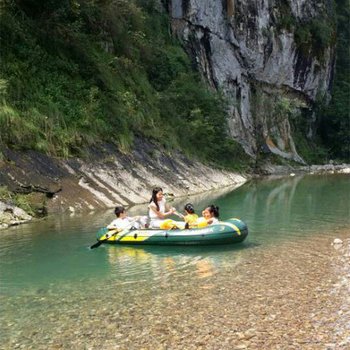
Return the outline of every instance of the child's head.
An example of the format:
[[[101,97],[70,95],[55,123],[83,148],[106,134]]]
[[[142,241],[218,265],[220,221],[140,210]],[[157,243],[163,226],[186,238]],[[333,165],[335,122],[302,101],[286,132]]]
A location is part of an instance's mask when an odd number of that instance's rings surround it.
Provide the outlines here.
[[[121,215],[126,213],[126,211],[124,207],[122,206],[117,206],[114,211],[115,215],[119,218]]]
[[[219,218],[219,207],[214,205],[210,205],[210,206],[203,210],[202,215],[207,219],[214,218],[212,217]]]
[[[187,203],[184,208],[184,209],[187,214],[194,214],[195,212],[193,204],[189,203]]]

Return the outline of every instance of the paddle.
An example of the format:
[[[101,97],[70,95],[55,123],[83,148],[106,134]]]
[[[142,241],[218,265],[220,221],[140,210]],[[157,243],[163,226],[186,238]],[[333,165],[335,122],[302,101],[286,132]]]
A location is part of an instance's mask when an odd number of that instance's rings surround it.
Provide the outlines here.
[[[98,247],[112,237],[121,232],[125,230],[135,229],[133,227],[133,226],[138,219],[138,217],[137,217],[133,220],[131,220],[128,226],[129,227],[127,227],[123,229],[112,229],[111,228],[110,233],[106,233],[106,238],[102,240],[100,240],[91,246],[90,245],[90,249],[93,249]],[[102,229],[105,230],[106,230],[106,228]]]
[[[117,234],[118,233],[122,231],[120,230],[115,229],[110,231],[112,232],[110,233],[106,233],[106,238],[102,240],[98,240],[96,243],[89,247],[91,248],[89,249],[93,249],[98,247],[110,238]]]

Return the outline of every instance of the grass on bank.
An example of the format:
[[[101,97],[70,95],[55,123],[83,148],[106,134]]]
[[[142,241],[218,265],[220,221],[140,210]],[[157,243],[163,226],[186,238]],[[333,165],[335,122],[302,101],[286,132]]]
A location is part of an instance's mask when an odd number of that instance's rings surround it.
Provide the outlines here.
[[[204,161],[232,168],[242,166],[247,158],[241,146],[228,137],[225,100],[217,93],[208,89],[193,70],[189,58],[180,45],[170,34],[168,17],[157,7],[156,1],[128,1],[122,0],[88,1],[46,1],[31,0],[25,1],[5,0],[0,12],[1,68],[2,76],[0,82],[0,143],[16,149],[33,149],[52,155],[64,157],[81,154],[86,146],[103,142],[113,142],[126,153],[132,148],[135,135],[148,138],[170,149],[181,149],[189,155]]]
[[[22,209],[27,213],[32,216],[41,217],[47,214],[46,209],[46,203],[43,201],[39,201],[33,198],[32,194],[26,194],[16,193],[11,191],[5,186],[0,186],[0,201],[10,205],[18,207]]]

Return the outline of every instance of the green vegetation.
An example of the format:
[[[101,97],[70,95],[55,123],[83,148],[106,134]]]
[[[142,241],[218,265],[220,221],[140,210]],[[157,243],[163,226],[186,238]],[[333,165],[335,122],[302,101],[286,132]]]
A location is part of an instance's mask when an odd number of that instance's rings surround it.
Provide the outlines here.
[[[299,113],[295,113],[291,119],[291,125],[293,134],[293,138],[297,149],[300,156],[309,164],[322,164],[328,161],[328,156],[326,147],[322,143],[320,137],[317,135],[312,137],[308,135],[311,129],[315,128],[315,126],[310,124],[316,122],[312,119],[310,114],[315,113],[308,108],[303,108],[297,112]]]
[[[156,0],[51,0],[42,2],[38,0],[4,0],[0,6],[0,41],[1,53],[0,72],[0,144],[17,149],[34,149],[51,155],[64,157],[82,155],[87,146],[111,141],[125,152],[131,151],[135,137],[147,138],[169,149],[180,149],[190,156],[225,167],[240,167],[247,163],[247,157],[239,144],[234,141],[227,135],[226,102],[221,94],[208,89],[194,70],[188,57],[177,40],[170,35],[168,16],[159,9]],[[337,0],[337,58],[334,90],[331,105],[316,112],[321,120],[318,138],[326,147],[330,158],[349,159],[349,102],[350,98],[349,25],[349,1]],[[304,23],[298,23],[291,13],[289,0],[279,0],[276,22],[277,30],[286,29],[294,33],[298,48],[305,54],[313,54],[321,57],[326,48],[332,46],[335,40],[334,13],[328,13]],[[327,153],[306,140],[307,127],[302,117],[291,119],[298,151],[304,156],[315,151],[318,158]],[[272,105],[265,110],[274,111],[277,121],[279,108],[281,116],[290,115],[283,109],[283,105]],[[271,35],[270,31],[266,29],[264,34]],[[263,106],[268,106],[273,99]]]
[[[289,164],[300,165],[292,160],[284,159],[268,152],[266,148],[266,140],[263,136],[261,130],[261,120],[266,120],[267,132],[271,141],[283,151],[288,152],[293,152],[293,148],[290,142],[288,135],[284,131],[289,128],[298,154],[309,164],[318,164],[323,163],[326,158],[327,154],[326,150],[320,144],[320,140],[308,139],[307,136],[310,126],[310,119],[307,113],[309,110],[304,102],[297,97],[283,92],[277,93],[264,93],[260,86],[256,86],[252,101],[255,115],[259,115],[256,125],[257,130],[256,133],[259,137],[257,141],[257,146],[260,151],[257,158],[257,163],[268,161],[274,164],[285,165]]]
[[[336,39],[335,18],[333,11],[326,11],[329,5],[322,4],[326,7],[321,12],[321,14],[317,17],[301,22],[293,15],[289,0],[278,0],[277,5],[279,10],[277,18],[275,19],[277,31],[286,30],[290,32],[294,32],[295,41],[297,46],[305,56],[312,55],[322,59],[324,53],[327,48],[334,44]]]
[[[256,134],[260,136],[260,140],[257,143],[258,149],[264,150],[266,143],[266,139],[263,138],[262,124],[265,119],[266,125],[266,132],[273,142],[277,145],[278,143],[277,139],[283,139],[284,145],[283,151],[289,152],[291,150],[287,136],[283,134],[289,122],[295,115],[298,107],[300,107],[300,103],[295,100],[291,99],[287,96],[283,96],[283,92],[277,93],[266,93],[261,86],[257,85],[254,90],[254,94],[252,100],[252,106],[254,111],[254,115],[258,116],[256,123]]]
[[[326,49],[335,43],[335,30],[334,23],[331,22],[330,19],[325,17],[326,18],[315,18],[305,23],[300,25],[296,28],[295,35],[295,40],[297,45],[302,52],[306,55],[310,53],[322,59],[322,57]]]
[[[36,194],[27,194],[15,193],[11,191],[5,186],[0,186],[0,201],[16,206],[22,209],[27,213],[32,216],[40,217],[46,215],[46,208],[45,210],[46,203],[42,199],[38,201],[38,198],[33,198]]]
[[[284,29],[289,30],[287,31],[292,32],[294,27],[295,27],[297,22],[296,19],[293,14],[292,11],[290,4],[288,0],[276,0],[276,6],[277,4],[279,10],[278,13],[278,17],[275,19],[276,23],[276,28],[278,32],[280,32]]]
[[[327,105],[324,95],[318,98],[313,109],[319,122],[316,137],[310,140],[306,135],[309,129],[307,111],[290,119],[293,127],[293,135],[298,151],[307,162],[311,163],[322,162],[334,159],[341,161],[350,161],[350,155],[350,40],[350,4],[348,0],[336,0],[332,3],[326,4],[320,16],[309,20],[303,23],[297,23],[296,19],[291,15],[290,5],[287,0],[279,0],[278,4],[280,12],[280,17],[276,22],[277,30],[286,29],[293,32],[297,46],[301,53],[306,56],[316,56],[322,64],[325,49],[336,46],[336,56],[335,75],[331,102]]]
[[[350,20],[350,4],[348,0],[336,0],[337,18],[337,55],[334,84],[332,95],[332,99],[330,103],[327,107],[320,108],[318,112],[318,116],[321,120],[318,132],[323,143],[328,150],[328,157],[344,161],[350,161],[350,30],[349,26]]]
[[[66,157],[81,154],[86,146],[103,142],[113,142],[126,152],[132,149],[134,136],[146,137],[171,149],[180,149],[207,162],[213,162],[225,166],[233,166],[246,158],[240,146],[228,137],[224,98],[208,89],[191,67],[191,63],[180,45],[169,33],[169,22],[167,16],[157,9],[156,1],[136,0],[100,0],[82,1],[52,0],[43,2],[38,0],[5,0],[1,6],[0,20],[1,66],[0,95],[0,143],[18,149],[33,149],[53,155]]]

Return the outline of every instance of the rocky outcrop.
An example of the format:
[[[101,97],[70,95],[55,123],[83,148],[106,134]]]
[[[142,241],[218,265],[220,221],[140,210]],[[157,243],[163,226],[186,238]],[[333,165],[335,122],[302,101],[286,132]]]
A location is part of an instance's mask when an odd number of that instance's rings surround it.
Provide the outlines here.
[[[36,206],[40,208],[45,207],[47,213],[69,211],[90,210],[114,207],[116,204],[129,205],[149,202],[152,188],[156,186],[162,186],[165,192],[175,197],[185,196],[227,186],[234,188],[243,184],[248,179],[236,173],[211,168],[196,161],[190,160],[180,153],[170,154],[143,140],[136,140],[134,151],[129,154],[122,154],[113,144],[88,150],[85,158],[57,159],[33,151],[19,152],[8,149],[3,150],[3,158],[0,162],[0,186],[5,186],[12,192],[28,194],[28,200],[34,200]]]
[[[268,151],[283,157],[303,163],[303,159],[298,154],[292,135],[289,116],[294,108],[311,108],[317,97],[328,98],[334,63],[334,50],[330,44],[317,52],[313,49],[309,30],[312,22],[316,27],[319,23],[311,20],[332,16],[332,7],[329,1],[282,0],[262,1],[232,0],[170,0],[165,2],[171,17],[173,32],[183,41],[185,48],[190,52],[194,62],[210,86],[223,92],[229,100],[229,123],[231,136],[241,143],[247,153],[255,157],[261,151]],[[310,129],[309,136],[313,133],[313,116],[311,112],[309,122]],[[288,105],[282,103],[286,101],[293,101]],[[302,35],[308,36],[306,40]]]
[[[16,225],[28,222],[32,219],[32,216],[28,215],[24,210],[13,205],[6,203],[0,201],[0,229],[2,229],[6,228],[10,226]]]
[[[350,174],[350,164],[335,164],[317,165],[303,166],[281,165],[265,164],[260,167],[259,172],[260,175],[283,175],[281,176],[291,175],[293,176],[297,174],[324,174]]]

